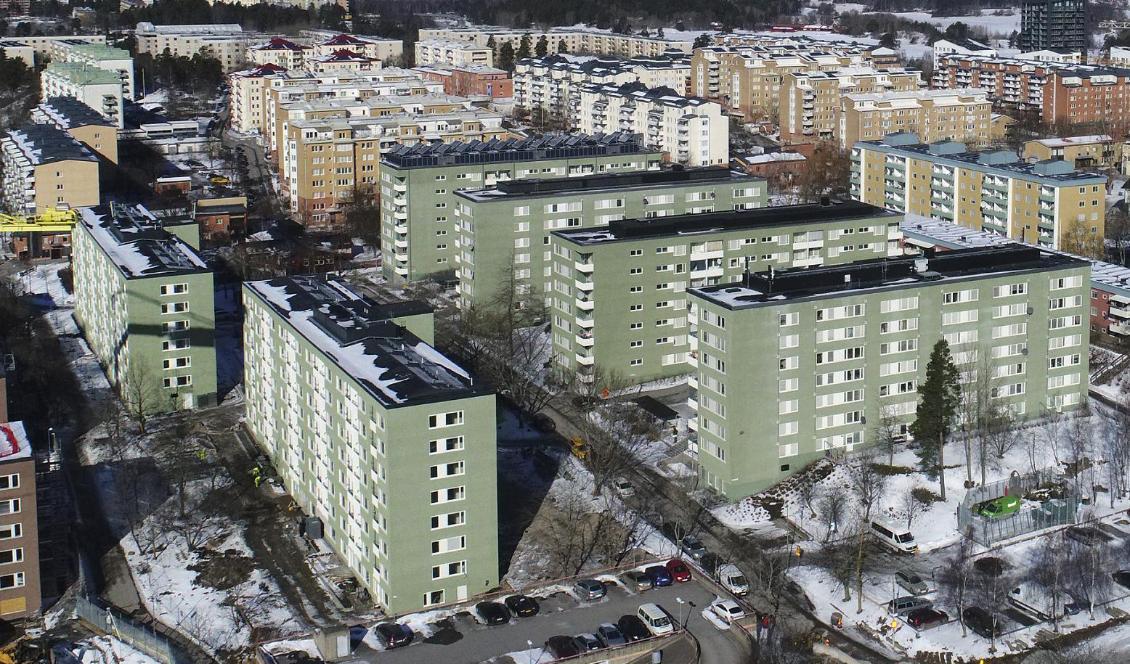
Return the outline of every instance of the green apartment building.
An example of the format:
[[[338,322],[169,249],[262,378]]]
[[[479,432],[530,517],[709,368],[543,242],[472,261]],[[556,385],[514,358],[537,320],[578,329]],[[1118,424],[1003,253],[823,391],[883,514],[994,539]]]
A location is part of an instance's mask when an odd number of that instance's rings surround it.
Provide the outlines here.
[[[697,447],[702,482],[732,499],[761,491],[833,449],[849,450],[874,442],[876,424],[888,416],[908,425],[914,419],[919,397],[917,391],[935,342],[945,337],[966,384],[980,377],[991,398],[1023,418],[1036,418],[1049,411],[1074,408],[1085,401],[1088,387],[1088,316],[1090,263],[1016,243],[998,247],[954,250],[929,257],[885,259],[809,269],[754,273],[739,283],[689,290],[691,319],[698,342],[697,373],[691,403],[697,410]]]
[[[854,201],[824,205],[803,205],[648,219],[623,219],[596,228],[553,232],[551,236],[552,259],[550,296],[554,362],[566,375],[590,376],[595,365],[638,383],[690,373],[695,347],[687,310],[687,289],[740,281],[744,271],[816,266],[900,255],[900,215]]]
[[[244,283],[246,423],[259,446],[266,452],[290,494],[306,514],[321,520],[323,536],[374,599],[387,613],[402,613],[462,601],[498,586],[495,396],[430,345],[432,316],[428,306],[416,303],[375,304],[341,283],[319,277],[293,277]]]
[[[196,251],[184,241],[164,228],[163,222],[141,206],[113,205],[95,208],[80,208],[80,218],[72,230],[72,264],[74,277],[75,317],[111,383],[117,387],[124,400],[142,400],[140,406],[152,411],[193,408],[217,403],[217,383],[213,275]]]
[[[658,171],[506,182],[491,190],[458,191],[456,213],[459,248],[459,291],[461,306],[489,306],[510,278],[533,294],[542,293],[548,306],[553,285],[550,239],[552,231],[603,226],[625,218],[656,218],[765,207],[767,196],[766,181],[724,168],[683,169],[677,168]]]
[[[554,178],[660,169],[662,152],[644,146],[640,135],[622,132],[600,135],[547,135],[534,138],[396,146],[382,157],[380,172],[381,239],[384,250],[383,275],[391,281],[413,281],[452,273],[456,268],[454,193],[461,189],[484,189],[513,179]]]

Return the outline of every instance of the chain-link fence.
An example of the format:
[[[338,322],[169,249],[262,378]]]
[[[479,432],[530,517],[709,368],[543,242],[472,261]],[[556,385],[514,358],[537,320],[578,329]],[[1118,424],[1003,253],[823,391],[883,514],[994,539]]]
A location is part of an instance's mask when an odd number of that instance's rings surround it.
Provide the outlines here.
[[[191,660],[180,652],[167,638],[145,626],[136,624],[131,618],[113,608],[100,606],[81,596],[76,598],[76,612],[79,618],[99,630],[119,638],[135,648],[165,664],[191,664]]]
[[[958,509],[958,523],[961,532],[969,532],[974,541],[984,546],[991,546],[997,542],[1055,526],[1075,523],[1080,498],[1060,474],[1051,469],[1046,469],[1023,475],[1016,473],[1005,479],[971,488]],[[1007,495],[1023,499],[1027,496],[1040,502],[1040,508],[1022,508],[1012,515],[990,518],[978,515],[975,510],[980,504]]]

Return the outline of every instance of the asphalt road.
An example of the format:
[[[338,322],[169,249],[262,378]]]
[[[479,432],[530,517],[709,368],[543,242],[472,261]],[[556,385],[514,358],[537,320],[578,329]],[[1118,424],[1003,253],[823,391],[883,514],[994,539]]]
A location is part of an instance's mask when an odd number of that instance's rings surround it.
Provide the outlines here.
[[[594,631],[600,623],[617,621],[622,615],[635,613],[640,603],[651,602],[659,604],[677,620],[685,619],[688,631],[700,642],[703,664],[738,664],[748,660],[747,651],[739,637],[728,631],[721,631],[702,617],[701,612],[716,596],[703,585],[694,581],[634,594],[620,587],[611,588],[608,595],[598,602],[580,605],[570,596],[560,594],[540,601],[541,611],[537,616],[526,618],[513,618],[509,624],[491,627],[479,624],[467,613],[453,618],[455,628],[462,636],[448,645],[418,641],[406,647],[392,651],[376,652],[362,645],[353,656],[355,660],[385,664],[475,664],[508,653],[528,650],[530,641],[540,648],[549,637],[556,635],[572,635]],[[688,604],[680,605],[675,598],[683,599]],[[551,661],[547,654],[545,662]]]

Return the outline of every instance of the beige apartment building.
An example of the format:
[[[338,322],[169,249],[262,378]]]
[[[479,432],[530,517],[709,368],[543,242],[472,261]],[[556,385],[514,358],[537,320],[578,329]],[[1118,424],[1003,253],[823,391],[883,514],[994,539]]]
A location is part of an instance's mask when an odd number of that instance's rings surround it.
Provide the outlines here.
[[[977,89],[962,90],[926,90],[844,95],[841,101],[839,143],[844,150],[862,140],[877,140],[888,134],[899,132],[914,132],[925,142],[948,140],[964,141],[976,145],[986,145],[993,139],[992,104],[985,91]]]
[[[312,53],[312,47],[281,37],[274,37],[264,43],[253,46],[248,49],[248,59],[251,64],[262,66],[271,65],[287,69],[299,69],[303,67],[307,56]]]
[[[230,89],[229,106],[231,127],[237,132],[253,134],[262,133],[267,124],[268,92],[271,80],[283,76],[287,69],[278,65],[267,63],[245,70],[232,73],[228,79]]]
[[[885,66],[875,59],[873,50],[857,44],[837,42],[832,43],[801,40],[781,39],[776,41],[740,46],[717,46],[695,49],[691,61],[690,94],[719,102],[729,114],[736,115],[748,120],[765,119],[774,121],[778,119],[783,76],[789,73],[826,72],[869,66]]]
[[[41,98],[68,97],[78,100],[101,114],[120,128],[124,126],[123,83],[119,74],[83,63],[63,62],[51,62],[40,74]]]
[[[0,618],[11,622],[38,615],[41,603],[35,456],[22,421],[0,423]]]
[[[818,140],[834,140],[839,136],[841,99],[846,94],[857,94],[914,91],[924,87],[920,72],[913,70],[855,67],[832,71],[794,72],[783,74],[781,84],[778,121],[782,141],[788,143],[808,143]]]
[[[580,59],[562,55],[550,55],[540,58],[525,58],[515,63],[514,80],[514,106],[529,110],[539,109],[566,118],[577,112],[580,104],[580,88],[589,83],[618,85],[637,82],[650,88],[668,88],[683,96],[687,94],[690,71],[689,58],[680,52],[656,57],[644,57],[625,60],[606,58]]]
[[[510,137],[510,132],[502,126],[502,115],[493,112],[464,109],[449,113],[402,113],[393,115],[289,121],[282,157],[284,165],[281,182],[292,211],[307,228],[316,232],[340,230],[342,203],[348,201],[360,190],[372,191],[376,186],[381,155],[397,144],[408,145],[479,141]]]
[[[64,131],[48,124],[30,124],[8,132],[0,142],[2,165],[4,207],[13,214],[33,215],[61,208],[72,208],[99,205],[99,161],[92,152]]]
[[[316,57],[324,57],[343,50],[359,54],[382,62],[401,57],[403,52],[403,44],[401,40],[356,35],[319,30],[305,30],[300,33],[303,38],[311,40],[313,49],[312,55]]]
[[[1031,163],[1022,161],[1014,151],[971,152],[960,142],[946,141],[923,144],[914,133],[898,133],[876,141],[859,141],[852,149],[851,194],[856,200],[912,215],[945,220],[960,225],[1059,250],[1082,252],[1089,246],[1100,245],[1104,236],[1106,176],[1075,171],[1072,165],[1059,159]]]
[[[1089,135],[1087,136],[1071,136],[1059,138],[1036,139],[1025,142],[1022,148],[1022,156],[1027,160],[1041,161],[1052,159],[1061,159],[1071,164],[1077,169],[1116,169],[1120,167],[1123,154],[1123,143],[1116,141],[1109,135]]]
[[[461,66],[476,65],[493,66],[493,50],[485,46],[480,47],[465,41],[443,40],[418,41],[415,45],[415,62],[417,66],[424,65],[442,65]]]
[[[68,97],[53,97],[45,100],[32,110],[32,120],[37,123],[51,125],[65,132],[99,156],[114,164],[118,164],[118,129],[108,120],[85,104]]]
[[[244,32],[239,24],[156,25],[149,22],[139,22],[134,32],[139,53],[149,53],[155,57],[167,51],[174,56],[191,57],[199,53],[218,59],[226,73],[242,68],[247,62],[247,53],[250,45],[262,39],[262,35]]]
[[[571,54],[604,55],[626,58],[659,56],[671,50],[691,53],[694,41],[681,39],[669,39],[660,37],[618,34],[596,30],[572,28],[553,28],[547,31],[533,30],[519,30],[494,26],[471,26],[462,28],[443,28],[423,29],[419,30],[419,39],[469,42],[481,47],[486,47],[493,37],[495,58],[504,44],[509,43],[517,52],[524,37],[529,37],[531,50],[543,36],[547,43],[547,53],[552,54],[564,51]]]

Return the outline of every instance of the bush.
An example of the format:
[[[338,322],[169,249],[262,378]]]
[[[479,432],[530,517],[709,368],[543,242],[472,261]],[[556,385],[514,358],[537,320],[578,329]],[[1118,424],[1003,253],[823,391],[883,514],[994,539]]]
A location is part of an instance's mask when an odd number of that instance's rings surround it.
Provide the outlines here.
[[[913,468],[904,466],[882,464],[877,463],[873,465],[876,472],[883,476],[889,476],[910,474],[916,471]]]
[[[925,505],[941,501],[941,497],[926,487],[916,487],[912,489],[911,494],[915,500]]]

